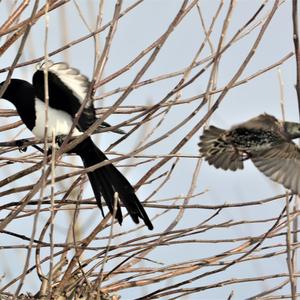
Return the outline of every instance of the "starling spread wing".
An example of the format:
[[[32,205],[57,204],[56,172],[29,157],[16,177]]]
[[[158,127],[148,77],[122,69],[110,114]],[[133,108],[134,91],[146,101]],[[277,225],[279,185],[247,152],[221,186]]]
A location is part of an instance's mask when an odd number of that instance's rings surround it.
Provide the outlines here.
[[[267,150],[255,152],[251,154],[251,159],[257,168],[265,175],[275,181],[282,184],[286,188],[291,190],[295,193],[300,194],[300,179],[299,175],[300,165],[300,148],[292,142],[288,143],[287,142],[271,148]]]
[[[225,137],[226,131],[222,129],[218,128],[214,126],[210,126],[209,128],[205,130],[203,134],[200,138],[200,143],[198,144],[200,148],[199,150],[202,155],[207,162],[211,165],[213,165],[217,168],[221,168],[225,170],[230,170],[234,171],[238,169],[243,169],[243,158],[241,154],[231,144],[227,142]]]

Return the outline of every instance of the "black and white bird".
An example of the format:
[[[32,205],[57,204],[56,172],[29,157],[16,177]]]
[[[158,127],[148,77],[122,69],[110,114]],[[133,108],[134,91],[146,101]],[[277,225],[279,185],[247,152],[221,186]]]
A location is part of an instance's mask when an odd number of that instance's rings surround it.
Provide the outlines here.
[[[48,77],[48,89],[49,97],[48,118],[47,122],[48,126],[47,137],[68,135],[74,120],[75,116],[86,97],[90,84],[89,80],[76,69],[70,67],[65,63],[54,63],[47,61]],[[115,195],[116,191],[120,200],[127,210],[132,219],[135,223],[139,223],[139,219],[142,219],[147,227],[152,230],[153,226],[145,210],[136,195],[133,187],[123,175],[112,164],[108,164],[91,172],[87,173],[98,205],[103,215],[101,200],[102,196],[112,214],[114,210]],[[9,84],[2,97],[12,103],[16,107],[17,111],[25,125],[31,130],[36,137],[43,138],[45,131],[45,88],[44,73],[45,63],[39,67],[39,69],[33,74],[32,84],[24,80],[18,79],[11,79]],[[94,143],[90,137],[89,137],[73,148],[70,152],[75,153],[81,157],[85,168],[90,167],[98,163],[108,159],[105,155]],[[74,136],[79,135],[90,127],[96,120],[96,116],[93,101],[88,101],[78,121],[78,124],[73,131]],[[117,202],[116,217],[120,225],[123,220],[120,204]],[[109,126],[106,122],[103,127]],[[4,84],[1,82],[0,87]]]

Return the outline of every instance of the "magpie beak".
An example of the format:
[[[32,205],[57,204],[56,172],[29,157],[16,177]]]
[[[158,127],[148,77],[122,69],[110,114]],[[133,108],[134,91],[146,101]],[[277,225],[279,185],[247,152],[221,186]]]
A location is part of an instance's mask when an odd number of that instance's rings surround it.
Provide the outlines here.
[[[77,69],[71,68],[65,63],[56,63],[48,62],[48,89],[49,97],[48,118],[47,122],[48,126],[47,135],[63,136],[68,134],[71,128],[75,116],[86,97],[90,83],[87,77],[81,74]],[[135,194],[134,189],[125,177],[111,163],[95,170],[87,173],[99,208],[103,214],[101,202],[101,196],[103,197],[111,213],[113,213],[115,200],[116,191],[120,200],[126,208],[133,221],[139,224],[139,218],[142,219],[147,227],[152,230],[153,226],[149,218],[142,205]],[[45,87],[43,65],[33,75],[32,85],[26,81],[18,79],[12,79],[2,97],[15,105],[17,111],[25,125],[33,132],[36,137],[40,138],[44,138],[45,118],[45,97],[44,93]],[[75,153],[81,157],[85,168],[92,166],[108,159],[105,155],[94,143],[89,136],[69,152]],[[90,127],[96,120],[95,110],[92,101],[88,101],[78,121],[78,124],[73,131],[74,136],[79,135]],[[116,218],[121,225],[123,218],[119,202],[117,202],[116,214]],[[111,126],[106,123],[102,127]]]

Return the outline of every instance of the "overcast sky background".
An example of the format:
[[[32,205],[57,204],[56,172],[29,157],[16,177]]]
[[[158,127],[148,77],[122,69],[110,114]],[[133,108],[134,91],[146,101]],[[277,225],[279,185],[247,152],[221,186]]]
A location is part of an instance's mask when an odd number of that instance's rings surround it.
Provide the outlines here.
[[[145,0],[141,5],[120,20],[103,77],[108,76],[125,65],[161,35],[166,29],[182,4],[182,0]],[[209,189],[206,193],[192,200],[192,204],[217,204],[252,201],[267,198],[283,192],[283,188],[263,176],[250,162],[245,162],[245,171],[227,172],[216,169],[203,163],[196,191],[200,192]],[[248,82],[231,90],[209,122],[224,129],[233,125],[265,112],[281,118],[280,99],[280,90],[277,69],[274,69]],[[154,63],[146,73],[142,80],[182,69],[189,65],[204,37],[197,12],[194,8],[174,31],[162,49]],[[284,1],[276,13],[252,60],[240,78],[244,78],[278,61],[293,50],[292,35],[291,1]],[[68,42],[89,33],[80,18],[72,0],[68,4],[49,15],[49,37],[48,46],[49,52],[63,46],[62,18],[66,32],[65,36]],[[269,258],[267,262],[243,263],[211,278],[194,282],[191,286],[200,286],[223,279],[287,272],[285,255]],[[217,245],[200,243],[189,246],[185,245],[173,247],[162,247],[150,254],[150,258],[168,264],[190,259],[196,259],[224,251]],[[221,87],[228,83],[245,57],[259,30],[255,30],[234,45],[221,59],[217,86]],[[222,222],[230,219],[241,220],[276,218],[285,205],[286,200],[282,199],[265,205],[223,210],[215,222]],[[189,189],[196,159],[182,159],[176,167],[172,178],[156,196],[154,200],[185,195]],[[89,39],[85,42],[78,44],[51,58],[55,62],[66,61],[90,77],[93,71],[94,55],[93,39]],[[144,105],[160,101],[178,82],[178,77],[143,86],[131,94],[122,105]],[[234,299],[242,299],[270,287],[281,279],[270,282],[250,283],[214,289],[199,293],[199,297],[191,296],[186,299],[225,299],[234,289]],[[298,122],[299,118],[295,88],[295,58],[291,58],[280,67],[284,84],[285,111],[287,120]],[[263,1],[239,0],[234,10],[226,41],[249,19],[258,8]],[[20,61],[26,61],[44,55],[44,21],[42,17],[32,29],[27,45]],[[259,224],[241,225],[234,229],[209,231],[209,235],[202,234],[200,239],[217,239],[253,235],[265,232],[274,223],[268,223],[267,227]],[[144,154],[167,154],[202,117],[208,109],[204,108],[197,117],[168,139],[146,150]],[[156,133],[153,138],[166,131],[183,119],[200,103],[201,99],[191,104],[178,106],[169,113],[163,125]],[[144,58],[139,64],[121,76],[102,87],[100,92],[105,92],[128,85],[136,73],[146,60]],[[179,227],[196,225],[213,213],[206,210],[187,210]],[[90,26],[94,29],[98,1],[86,0],[78,0],[77,2]],[[205,92],[209,71],[183,92],[182,99]],[[220,1],[204,0],[199,2],[207,27]],[[136,183],[151,166],[150,164],[126,170],[127,176],[132,183]],[[113,150],[125,153],[132,151],[139,135],[138,131],[134,136],[122,143]],[[225,0],[225,5],[211,38],[216,50],[220,30],[229,2]],[[198,155],[197,143],[202,130],[197,136],[193,137],[180,153],[190,155]],[[15,70],[13,77],[26,79],[31,82],[34,65]],[[158,233],[167,227],[174,216],[175,212],[154,223],[154,232]],[[13,47],[0,58],[0,67],[4,68],[11,64],[17,49]],[[119,137],[112,134],[104,134],[96,139],[103,150]],[[105,1],[104,24],[111,19],[115,1]],[[0,2],[0,20],[6,20],[11,1],[5,0]],[[140,295],[139,289],[129,289],[121,292],[122,300]],[[112,105],[119,95],[114,95],[105,99],[104,105],[100,100],[94,104],[98,107]],[[149,195],[155,187],[144,186],[137,193],[142,200]],[[115,124],[129,117],[125,115],[113,115],[108,121]],[[13,137],[20,128],[0,135],[0,141]],[[8,167],[0,171],[1,180],[14,171]],[[32,280],[26,284],[34,291],[38,287],[33,273]],[[23,263],[21,249],[18,257],[14,257],[16,268]],[[7,252],[0,254],[1,261],[10,260],[12,253]],[[13,118],[1,118],[1,125],[12,122]],[[130,220],[126,219],[123,226],[127,228],[134,226]],[[267,7],[262,16],[268,12],[274,1],[268,1]],[[94,210],[88,217],[97,218],[100,212]],[[210,52],[207,46],[200,58],[205,58]],[[26,225],[21,221],[14,223],[13,228]],[[2,102],[0,108],[13,108],[9,104]],[[32,136],[29,130],[24,130],[22,137]],[[123,9],[134,1],[124,0]],[[99,37],[103,45],[107,31]],[[85,194],[91,196],[91,190],[87,185]],[[169,170],[172,163],[168,163],[162,170]],[[5,79],[5,73],[0,73],[0,81]],[[32,177],[27,180],[32,183],[37,177]],[[154,215],[156,211],[149,209],[150,215]],[[21,153],[15,153],[11,156],[20,157]],[[11,240],[6,237],[5,243],[10,244]],[[153,290],[151,286],[145,289],[149,292]],[[12,201],[6,196],[5,202]],[[164,281],[161,286],[170,283]],[[14,195],[22,197],[22,193]],[[289,292],[289,287],[284,291]]]

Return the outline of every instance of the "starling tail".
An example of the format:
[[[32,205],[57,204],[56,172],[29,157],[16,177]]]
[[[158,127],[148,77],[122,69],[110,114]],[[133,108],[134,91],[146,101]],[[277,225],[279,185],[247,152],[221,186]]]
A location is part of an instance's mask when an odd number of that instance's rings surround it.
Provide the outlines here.
[[[247,159],[251,159],[255,166],[265,175],[271,179],[281,184],[286,188],[291,190],[295,193],[300,194],[300,148],[291,140],[300,137],[300,124],[292,122],[283,122],[278,120],[274,117],[266,114],[263,114],[231,128],[230,130],[225,130],[212,126],[205,130],[200,139],[199,145],[201,154],[208,163],[218,168],[235,171],[239,169],[243,169],[243,161]]]

